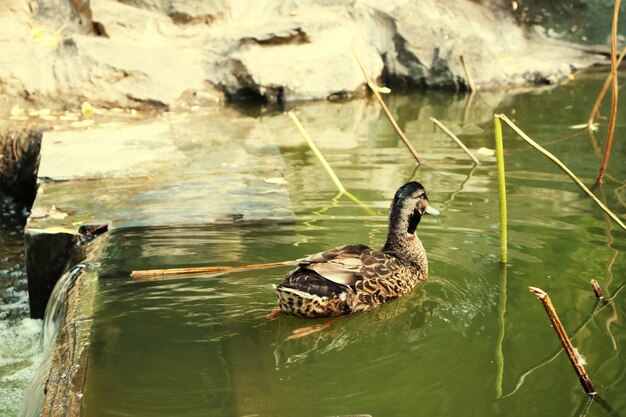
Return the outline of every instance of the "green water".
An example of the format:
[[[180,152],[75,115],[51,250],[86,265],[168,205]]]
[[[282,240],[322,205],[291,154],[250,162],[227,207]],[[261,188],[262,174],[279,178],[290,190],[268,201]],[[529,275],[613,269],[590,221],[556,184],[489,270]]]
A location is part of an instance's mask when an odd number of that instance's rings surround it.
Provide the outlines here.
[[[372,214],[345,197],[335,199],[335,187],[282,113],[261,114],[257,121],[273,131],[287,168],[284,173],[295,217],[293,222],[124,230],[111,233],[102,264],[83,407],[84,416],[329,416],[367,414],[378,417],[482,415],[545,416],[609,415],[597,402],[584,409],[586,397],[563,352],[547,363],[560,346],[539,301],[527,290],[530,285],[548,291],[567,330],[575,331],[597,305],[588,281],[596,277],[607,296],[615,296],[610,305],[597,313],[572,339],[587,361],[587,370],[603,398],[617,411],[626,409],[626,334],[624,330],[626,233],[607,220],[600,210],[548,160],[505,131],[509,213],[510,262],[505,277],[499,265],[498,199],[494,157],[481,155],[482,164],[474,169],[460,149],[434,128],[427,117],[435,116],[451,127],[470,148],[493,148],[491,114],[505,112],[531,136],[561,158],[589,185],[594,181],[600,158],[588,133],[554,142],[575,132],[567,126],[584,123],[603,77],[588,76],[562,87],[512,96],[483,94],[475,97],[468,109],[466,98],[427,93],[387,98],[402,127],[429,165],[418,170],[374,102],[355,101],[344,104],[316,103],[295,108],[307,128],[347,188],[373,210]],[[417,230],[428,252],[431,271],[429,282],[402,299],[368,312],[342,318],[323,331],[297,340],[285,341],[293,329],[325,321],[282,316],[269,322],[265,317],[276,304],[270,284],[279,282],[289,267],[232,273],[174,281],[131,283],[130,270],[201,265],[240,265],[293,259],[344,243],[364,243],[376,247],[385,241],[387,206],[397,187],[414,178],[422,182],[441,217],[425,217]],[[626,143],[617,136],[608,179],[598,194],[624,220]],[[622,107],[616,132],[626,132],[626,108]],[[596,137],[604,142],[606,119]]]

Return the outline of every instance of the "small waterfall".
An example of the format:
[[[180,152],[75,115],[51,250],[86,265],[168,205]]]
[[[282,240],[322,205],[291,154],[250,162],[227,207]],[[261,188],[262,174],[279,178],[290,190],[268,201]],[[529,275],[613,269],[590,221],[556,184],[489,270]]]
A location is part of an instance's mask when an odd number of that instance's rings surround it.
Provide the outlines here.
[[[44,318],[43,333],[43,346],[44,356],[37,370],[25,392],[18,416],[21,417],[35,417],[39,416],[42,408],[45,394],[44,390],[51,367],[54,350],[54,342],[60,330],[66,325],[65,320],[65,309],[67,296],[69,290],[81,273],[88,265],[81,262],[62,275],[56,284],[48,301]]]

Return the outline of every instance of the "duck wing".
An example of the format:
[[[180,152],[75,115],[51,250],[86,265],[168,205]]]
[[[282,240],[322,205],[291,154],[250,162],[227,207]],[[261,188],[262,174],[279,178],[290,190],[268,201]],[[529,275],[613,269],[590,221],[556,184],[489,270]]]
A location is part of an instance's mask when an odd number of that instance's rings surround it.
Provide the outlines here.
[[[367,277],[385,275],[389,273],[388,269],[384,267],[388,260],[388,256],[382,252],[373,250],[366,245],[356,244],[354,245],[347,245],[331,249],[311,256],[300,261],[298,266],[303,269],[315,272],[324,278],[337,284],[348,286],[354,288],[357,283]]]

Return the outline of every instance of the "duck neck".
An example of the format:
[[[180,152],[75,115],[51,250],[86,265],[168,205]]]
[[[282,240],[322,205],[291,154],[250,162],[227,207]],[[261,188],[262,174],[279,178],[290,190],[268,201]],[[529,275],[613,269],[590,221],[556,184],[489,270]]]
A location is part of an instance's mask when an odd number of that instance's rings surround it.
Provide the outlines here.
[[[428,264],[425,250],[420,239],[415,232],[421,218],[420,214],[412,213],[408,216],[398,216],[392,211],[390,217],[388,233],[386,242],[382,249],[385,252],[391,254],[404,261],[414,263],[422,271],[426,274],[428,273]]]

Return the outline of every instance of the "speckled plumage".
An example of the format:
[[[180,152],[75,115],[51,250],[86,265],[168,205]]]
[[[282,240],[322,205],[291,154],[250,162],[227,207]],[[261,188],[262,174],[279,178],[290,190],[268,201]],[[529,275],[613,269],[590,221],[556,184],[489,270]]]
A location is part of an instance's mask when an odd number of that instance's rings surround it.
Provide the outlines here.
[[[286,275],[282,283],[274,286],[277,294],[280,309],[290,314],[302,317],[338,316],[369,309],[399,297],[409,292],[419,283],[428,278],[428,263],[425,250],[415,231],[423,213],[438,214],[437,211],[428,206],[428,200],[423,186],[416,182],[411,182],[401,187],[396,193],[390,209],[389,229],[386,242],[382,249],[374,250],[365,245],[358,244],[341,246],[301,259],[295,269]]]

